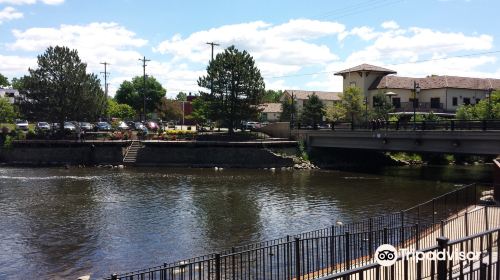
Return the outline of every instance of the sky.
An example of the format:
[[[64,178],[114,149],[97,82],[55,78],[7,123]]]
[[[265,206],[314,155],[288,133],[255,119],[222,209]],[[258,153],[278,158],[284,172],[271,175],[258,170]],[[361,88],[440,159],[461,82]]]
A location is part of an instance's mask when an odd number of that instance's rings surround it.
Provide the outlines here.
[[[41,54],[50,46],[59,45],[77,49],[82,60],[87,63],[87,71],[97,74],[104,85],[103,62],[109,63],[109,91],[112,96],[123,81],[142,74],[141,58],[149,59],[145,72],[155,77],[167,90],[168,96],[173,97],[180,91],[196,93],[200,90],[197,85],[198,77],[204,75],[211,55],[211,48],[206,42],[219,43],[213,50],[217,53],[232,45],[241,50],[246,50],[253,56],[266,84],[266,89],[293,89],[335,91],[342,91],[342,78],[332,74],[365,62],[397,71],[399,76],[422,77],[430,75],[446,75],[500,78],[500,31],[497,18],[500,0],[317,0],[299,1],[255,0],[251,1],[223,0],[200,1],[106,0],[0,0],[0,73],[10,78],[28,75],[28,68],[37,68],[36,56]]]

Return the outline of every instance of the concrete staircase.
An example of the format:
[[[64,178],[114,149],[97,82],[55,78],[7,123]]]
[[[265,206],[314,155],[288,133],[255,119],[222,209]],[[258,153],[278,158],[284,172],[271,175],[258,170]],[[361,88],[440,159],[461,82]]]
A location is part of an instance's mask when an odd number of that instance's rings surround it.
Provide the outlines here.
[[[126,164],[132,164],[136,163],[137,159],[138,152],[142,147],[141,142],[139,141],[132,141],[130,146],[127,148],[123,161]]]

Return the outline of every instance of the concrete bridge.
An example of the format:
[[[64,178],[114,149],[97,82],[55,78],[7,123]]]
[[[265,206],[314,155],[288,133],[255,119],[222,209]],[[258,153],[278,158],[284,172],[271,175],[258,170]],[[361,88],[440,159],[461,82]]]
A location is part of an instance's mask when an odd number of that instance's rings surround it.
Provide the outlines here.
[[[373,130],[302,130],[296,129],[291,131],[292,136],[307,143],[308,147],[321,147],[374,150],[383,151],[396,151],[426,153],[424,152],[458,154],[487,155],[500,155],[500,131],[442,131],[438,130],[430,131]]]

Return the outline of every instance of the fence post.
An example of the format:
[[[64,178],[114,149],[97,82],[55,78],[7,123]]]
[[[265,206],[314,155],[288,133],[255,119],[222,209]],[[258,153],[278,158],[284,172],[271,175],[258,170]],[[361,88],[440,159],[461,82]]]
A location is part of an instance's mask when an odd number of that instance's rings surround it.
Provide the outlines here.
[[[166,270],[167,266],[167,264],[168,263],[164,262],[163,267],[163,271],[162,273],[163,277],[162,279],[166,280],[167,278],[167,268]]]
[[[435,222],[435,199],[432,199],[432,223],[434,226]]]
[[[295,237],[295,265],[296,275],[295,279],[299,280],[301,279],[301,275],[300,256],[300,239],[299,237]]]
[[[455,123],[454,120],[451,120],[451,131],[454,131],[455,127]]]
[[[465,231],[465,236],[469,236],[469,232],[468,219],[468,212],[466,211],[464,215]]]
[[[346,267],[348,271],[351,267],[350,252],[350,239],[349,232],[345,232],[345,254],[346,260],[345,258],[346,263]]]
[[[437,265],[438,280],[446,280],[447,270],[447,263],[448,261],[447,257],[444,258],[446,259],[442,260],[438,260]],[[438,250],[441,252],[446,256],[446,251],[447,245],[448,245],[449,239],[443,236],[437,238],[438,246]]]
[[[118,275],[115,273],[111,275],[111,280],[118,280]]]
[[[235,247],[232,247],[231,250],[232,255],[231,259],[232,267],[232,279],[236,279],[236,275],[234,274],[236,274],[235,269],[236,269],[235,258]]]
[[[369,221],[369,235],[368,239],[369,247],[369,253],[370,257],[373,256],[373,218],[370,218]]]
[[[221,269],[220,254],[215,254],[215,280],[221,280]]]
[[[488,212],[488,208],[486,205],[484,208],[485,218],[484,216],[485,220],[485,224],[486,230],[489,230],[489,225]]]
[[[404,211],[401,211],[400,213],[401,225],[400,240],[400,244],[403,245],[404,243]]]
[[[444,222],[445,224],[444,220],[441,220],[440,225],[441,236],[444,236],[445,234],[445,228],[444,230],[445,225]]]
[[[420,243],[420,230],[418,222],[416,225],[415,223],[415,229],[416,233],[415,234],[416,242],[415,249],[418,250],[419,250],[420,246],[419,247]]]
[[[488,265],[481,260],[480,263],[479,280],[487,280],[488,269]]]

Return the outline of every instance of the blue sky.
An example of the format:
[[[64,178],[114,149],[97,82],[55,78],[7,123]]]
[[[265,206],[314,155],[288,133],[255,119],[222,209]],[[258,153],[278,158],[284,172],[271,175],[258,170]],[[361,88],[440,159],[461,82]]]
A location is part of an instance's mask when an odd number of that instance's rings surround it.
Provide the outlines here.
[[[122,81],[143,73],[138,59],[144,56],[150,60],[146,72],[156,77],[173,97],[178,91],[197,91],[196,80],[203,73],[210,56],[210,48],[205,42],[212,41],[222,44],[216,52],[232,44],[251,53],[264,76],[267,88],[274,89],[294,88],[299,89],[341,91],[342,79],[333,76],[334,72],[363,63],[375,64],[396,70],[398,75],[419,77],[433,74],[500,78],[500,70],[498,41],[500,36],[496,19],[500,4],[498,0],[429,0],[275,1],[230,1],[224,0],[202,1],[125,1],[27,0],[0,0],[0,72],[10,78],[26,74],[28,67],[36,67],[36,56],[52,45],[65,45],[78,50],[82,59],[88,63],[88,71],[98,74],[103,69],[99,62],[110,62],[110,90],[112,95]]]

